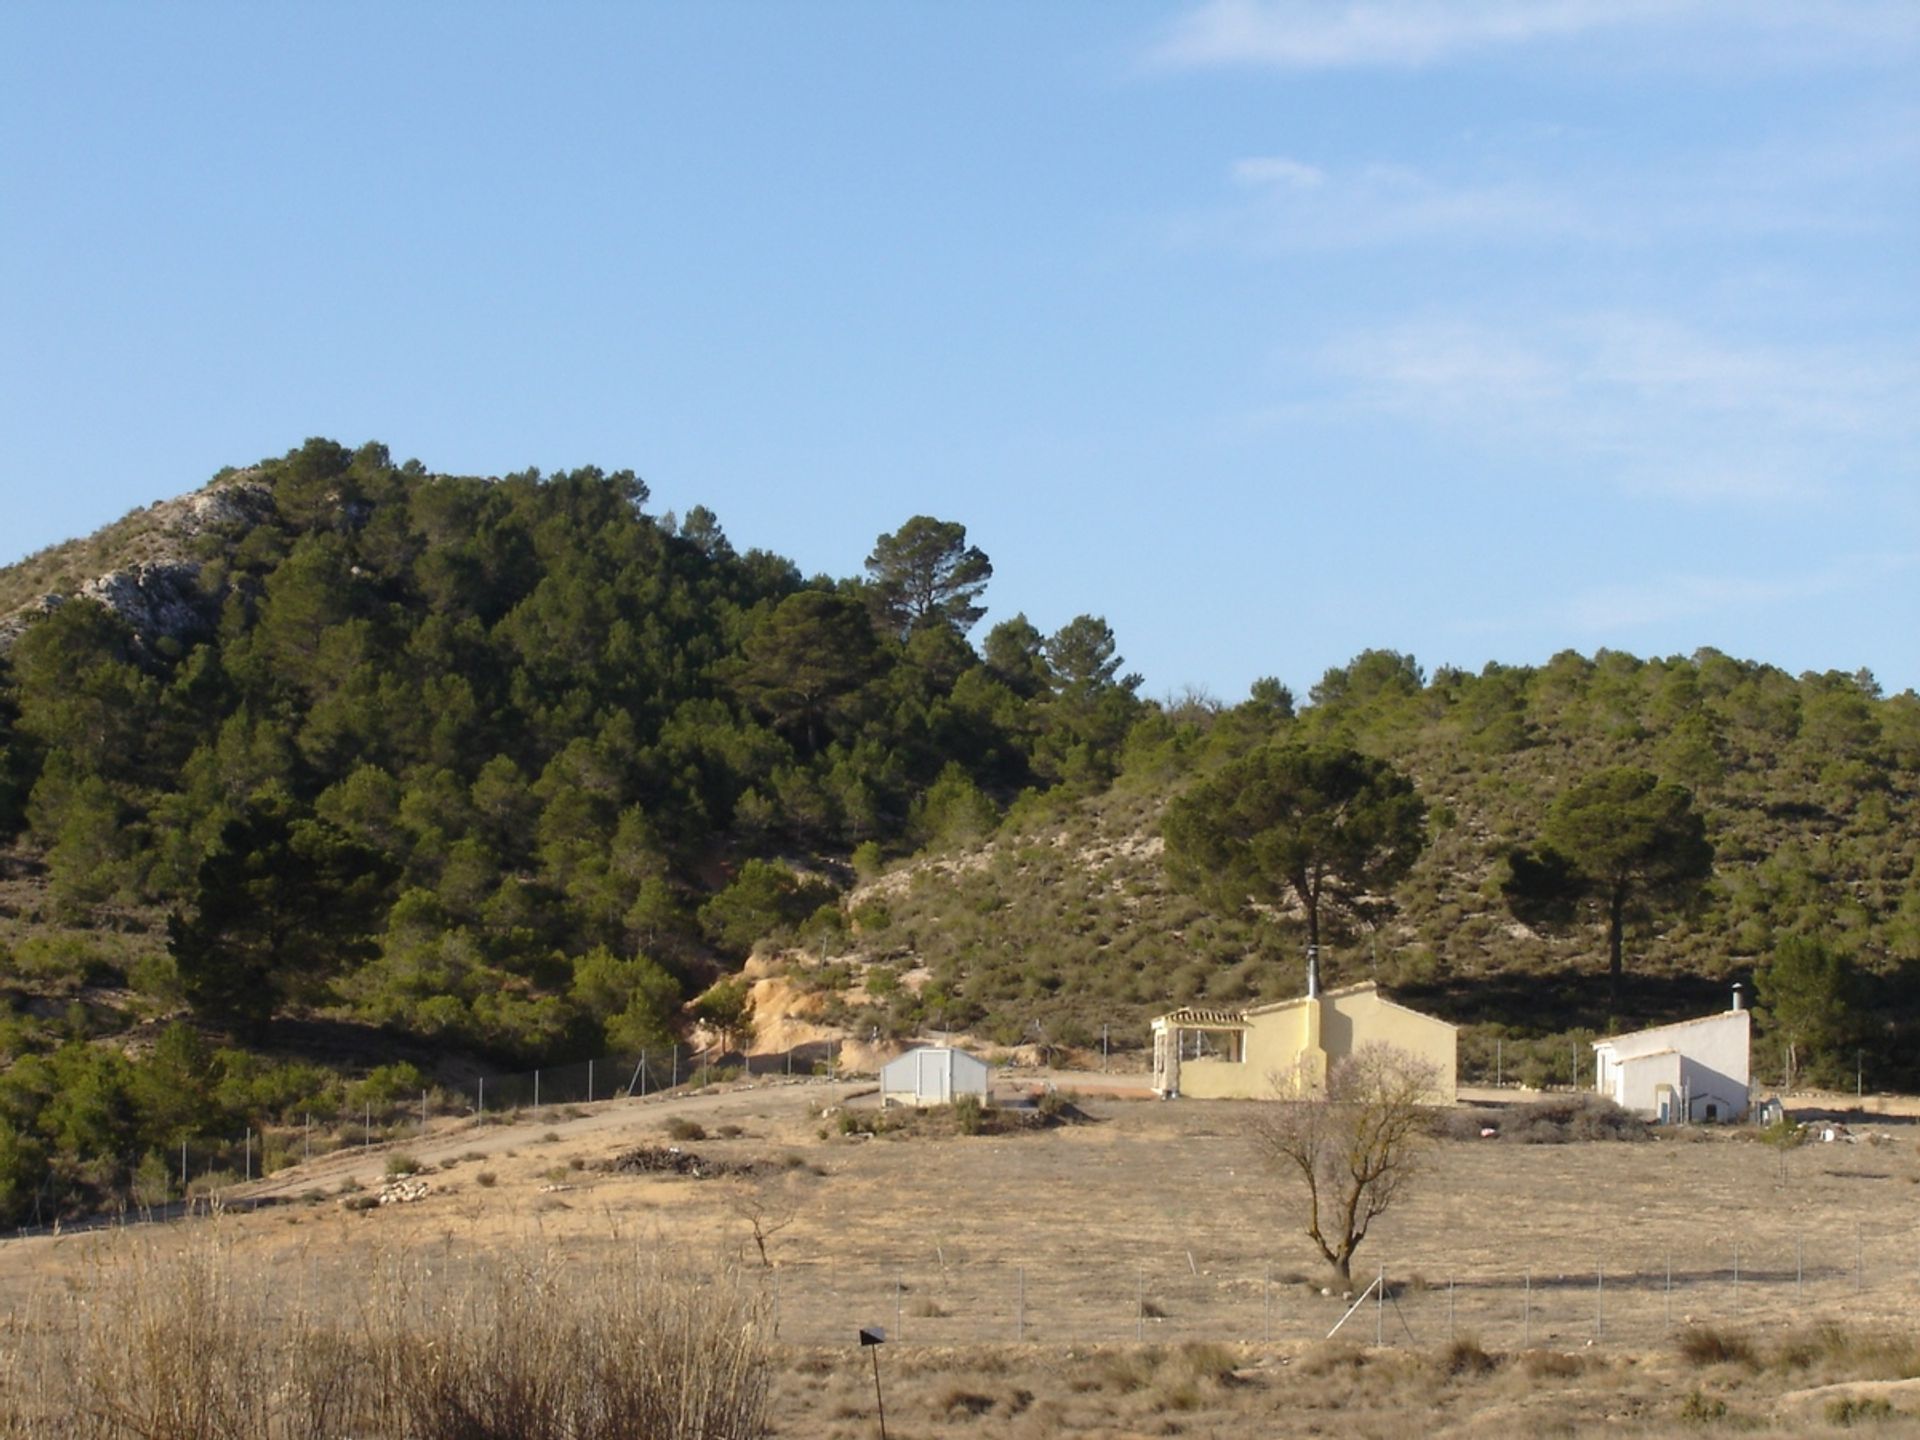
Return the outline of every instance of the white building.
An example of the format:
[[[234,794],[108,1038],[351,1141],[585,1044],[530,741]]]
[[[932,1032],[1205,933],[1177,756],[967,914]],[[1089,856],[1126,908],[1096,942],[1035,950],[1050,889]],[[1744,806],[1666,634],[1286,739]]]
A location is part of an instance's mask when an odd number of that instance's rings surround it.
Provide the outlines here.
[[[986,1063],[961,1050],[943,1047],[921,1047],[904,1053],[880,1068],[880,1084],[882,1105],[932,1106],[952,1103],[961,1094],[975,1094],[983,1103],[989,1098],[990,1070]]]
[[[1731,1009],[1714,1015],[1594,1041],[1596,1090],[1628,1110],[1662,1123],[1735,1121],[1748,1111],[1750,1090],[1751,1014],[1744,1007],[1741,987],[1736,984]]]

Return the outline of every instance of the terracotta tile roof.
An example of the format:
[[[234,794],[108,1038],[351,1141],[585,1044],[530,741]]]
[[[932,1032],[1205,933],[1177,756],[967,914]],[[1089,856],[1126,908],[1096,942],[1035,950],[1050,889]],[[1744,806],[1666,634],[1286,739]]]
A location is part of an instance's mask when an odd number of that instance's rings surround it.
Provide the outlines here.
[[[1183,1007],[1156,1018],[1174,1024],[1194,1026],[1224,1026],[1237,1027],[1246,1025],[1246,1011],[1200,1007]]]

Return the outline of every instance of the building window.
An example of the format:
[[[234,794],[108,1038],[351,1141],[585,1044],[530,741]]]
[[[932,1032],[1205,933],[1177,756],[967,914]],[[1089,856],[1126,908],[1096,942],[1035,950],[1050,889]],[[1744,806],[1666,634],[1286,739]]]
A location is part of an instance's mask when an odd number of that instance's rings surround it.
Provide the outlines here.
[[[1196,1061],[1213,1060],[1240,1064],[1244,1058],[1244,1035],[1238,1031],[1193,1030],[1184,1033],[1191,1036],[1191,1044],[1182,1043],[1181,1050],[1183,1058]]]

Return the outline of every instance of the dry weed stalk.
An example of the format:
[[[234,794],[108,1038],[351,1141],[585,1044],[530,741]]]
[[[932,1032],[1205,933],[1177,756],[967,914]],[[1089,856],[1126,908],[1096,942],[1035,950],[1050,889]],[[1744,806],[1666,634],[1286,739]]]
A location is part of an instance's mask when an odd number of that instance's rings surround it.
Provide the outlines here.
[[[270,1275],[242,1260],[222,1235],[201,1233],[112,1241],[68,1295],[0,1327],[0,1436],[10,1440],[309,1440],[350,1435],[372,1440],[612,1440],[616,1437],[745,1437],[763,1432],[768,1383],[761,1299],[733,1272],[703,1273],[630,1247],[585,1266],[536,1246],[487,1253],[456,1281],[442,1251],[439,1265],[406,1253],[374,1254],[347,1282],[356,1302],[330,1315],[310,1295],[283,1309]]]

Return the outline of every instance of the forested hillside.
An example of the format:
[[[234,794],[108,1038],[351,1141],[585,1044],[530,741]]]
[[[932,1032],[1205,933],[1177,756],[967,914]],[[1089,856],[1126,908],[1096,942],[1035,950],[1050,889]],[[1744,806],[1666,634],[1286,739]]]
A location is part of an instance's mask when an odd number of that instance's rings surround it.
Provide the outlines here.
[[[340,1085],[299,1020],[402,1037],[424,1054],[513,1066],[657,1045],[688,1023],[688,1003],[762,946],[846,1025],[904,1032],[930,1023],[1055,1044],[1137,1038],[1144,1017],[1173,1002],[1292,994],[1300,979],[1301,916],[1282,903],[1251,912],[1168,881],[1158,833],[1167,798],[1264,746],[1359,750],[1412,779],[1424,805],[1425,843],[1403,881],[1322,918],[1332,979],[1373,974],[1468,1026],[1471,1064],[1500,1036],[1540,1067],[1569,1053],[1566,1034],[1719,1002],[1723,980],[1754,977],[1789,936],[1812,945],[1810,1001],[1841,1005],[1797,1040],[1816,1069],[1870,1049],[1881,1079],[1896,1078],[1920,955],[1920,699],[1882,696],[1868,674],[1792,675],[1710,652],[1672,661],[1563,654],[1544,667],[1424,674],[1411,657],[1373,651],[1326,675],[1304,705],[1269,680],[1242,703],[1144,700],[1094,613],[1045,635],[1019,615],[984,624],[992,566],[957,522],[917,516],[876,540],[862,577],[806,577],[777,554],[734,551],[713,514],[653,515],[644,484],[627,472],[454,478],[318,440],[0,573],[0,992],[0,1214],[30,1193],[96,1200],[185,1134],[340,1103]],[[1683,788],[1713,850],[1705,882],[1628,907],[1623,996],[1609,1004],[1603,926],[1572,890],[1548,904],[1526,882],[1552,870],[1554,806],[1580,783],[1623,766]]]
[[[1305,928],[1295,905],[1236,912],[1170,881],[1157,832],[1168,799],[1252,750],[1267,744],[1352,745],[1409,775],[1426,801],[1427,843],[1404,881],[1361,913],[1336,913],[1322,939],[1330,983],[1377,978],[1402,998],[1463,1024],[1462,1067],[1470,1078],[1517,1078],[1564,1083],[1592,1035],[1724,1007],[1734,980],[1761,1000],[1762,1041],[1755,1063],[1774,1084],[1787,1042],[1810,1079],[1887,1086],[1920,1084],[1912,1043],[1920,1013],[1920,698],[1879,695],[1870,675],[1800,676],[1706,651],[1689,658],[1643,661],[1621,653],[1562,654],[1546,665],[1424,675],[1409,656],[1372,651],[1327,674],[1299,713],[1271,690],[1232,708],[1201,700],[1150,709],[1130,733],[1116,783],[1091,799],[1028,798],[986,845],[916,862],[855,892],[855,913],[870,916],[857,952],[883,962],[882,1001],[840,1006],[850,1026],[979,1026],[1000,1040],[1097,1045],[1105,1025],[1128,1046],[1142,1043],[1145,1018],[1172,1003],[1243,1003],[1301,993]],[[1596,904],[1529,905],[1514,876],[1539,849],[1559,803],[1598,777],[1646,772],[1687,793],[1713,852],[1704,882],[1628,906],[1620,1003],[1609,995],[1606,918]],[[917,994],[890,973],[918,966],[928,978]],[[1814,952],[1797,969],[1773,963],[1797,943]]]

